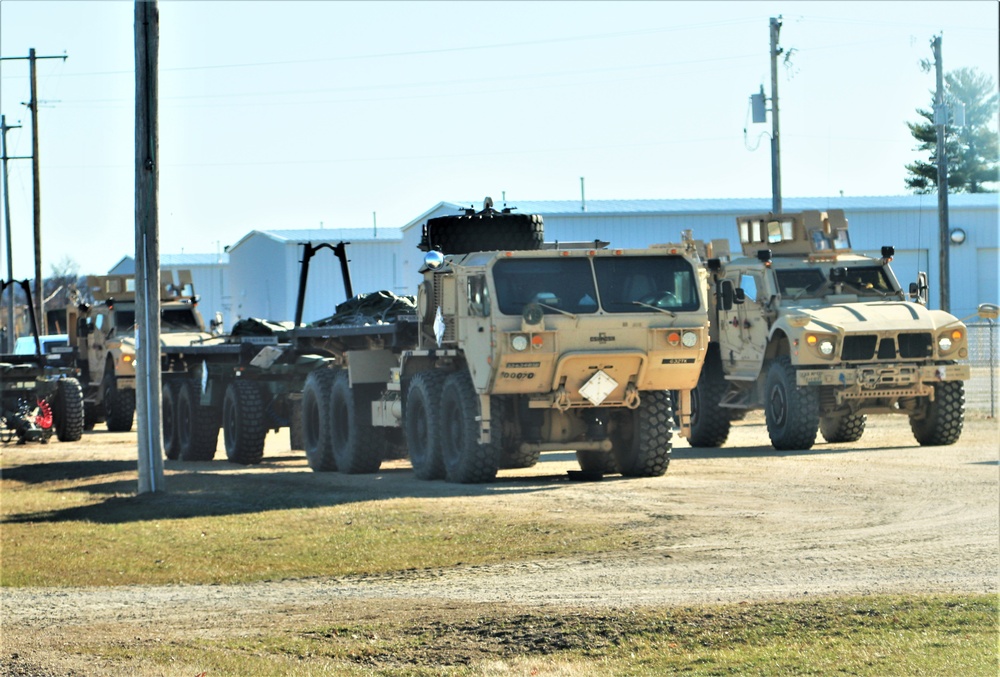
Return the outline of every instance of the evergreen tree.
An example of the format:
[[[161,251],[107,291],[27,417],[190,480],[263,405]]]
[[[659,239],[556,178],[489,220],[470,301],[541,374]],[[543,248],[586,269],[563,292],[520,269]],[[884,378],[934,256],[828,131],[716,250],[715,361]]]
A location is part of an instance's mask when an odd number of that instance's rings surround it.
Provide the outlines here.
[[[945,102],[953,112],[958,102],[965,105],[965,124],[962,128],[954,125],[954,115],[950,116],[949,123],[945,128],[945,147],[948,163],[948,193],[981,193],[996,192],[1000,154],[998,147],[998,133],[994,125],[997,120],[999,96],[993,79],[975,69],[963,68],[945,74]],[[930,110],[916,109],[923,121],[906,123],[918,144],[915,150],[928,153],[928,161],[919,160],[906,166],[909,176],[905,179],[906,187],[919,194],[937,193],[937,128],[934,123],[934,97],[933,92]]]

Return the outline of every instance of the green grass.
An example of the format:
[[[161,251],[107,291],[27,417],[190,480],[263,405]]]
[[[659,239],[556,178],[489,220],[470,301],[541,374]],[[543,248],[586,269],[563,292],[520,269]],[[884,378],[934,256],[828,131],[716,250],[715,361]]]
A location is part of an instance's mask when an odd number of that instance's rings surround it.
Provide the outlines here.
[[[469,488],[469,495],[450,498],[447,502],[365,493],[366,499],[342,488],[333,489],[314,473],[222,475],[201,472],[169,476],[170,492],[135,496],[129,470],[96,477],[56,477],[19,481],[15,469],[3,469],[0,541],[3,558],[0,580],[2,586],[93,586],[182,583],[219,584],[320,576],[337,576],[578,555],[625,548],[635,539],[612,520],[590,521],[522,509],[497,511],[495,498],[485,494],[489,488]],[[349,480],[358,484],[378,482],[372,477]]]
[[[997,675],[997,599],[989,596],[923,596],[831,599],[789,603],[769,603],[619,611],[571,611],[560,613],[496,609],[487,615],[470,613],[468,609],[453,610],[448,617],[415,615],[396,621],[387,613],[385,620],[290,628],[280,632],[207,640],[116,643],[90,647],[95,658],[171,667],[177,674],[244,675],[391,675],[395,676],[548,675],[847,675],[876,676]]]

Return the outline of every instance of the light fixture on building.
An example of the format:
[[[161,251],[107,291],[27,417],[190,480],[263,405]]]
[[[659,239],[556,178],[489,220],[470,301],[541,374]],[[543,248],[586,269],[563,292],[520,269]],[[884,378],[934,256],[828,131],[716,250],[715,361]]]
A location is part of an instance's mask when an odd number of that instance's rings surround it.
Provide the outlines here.
[[[955,228],[950,231],[950,239],[953,244],[958,245],[963,244],[967,237],[966,233],[963,229],[959,228]]]

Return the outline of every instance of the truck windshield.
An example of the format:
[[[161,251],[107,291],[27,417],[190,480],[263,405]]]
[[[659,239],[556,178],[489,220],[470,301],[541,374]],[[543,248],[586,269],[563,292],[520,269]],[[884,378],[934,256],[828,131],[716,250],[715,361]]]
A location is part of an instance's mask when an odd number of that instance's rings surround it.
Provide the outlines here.
[[[594,262],[602,305],[605,311],[611,313],[653,313],[661,311],[683,312],[699,310],[700,304],[696,274],[691,264],[681,256],[663,255],[659,256],[625,257],[597,257]]]
[[[161,310],[161,330],[166,331],[201,331],[192,308],[172,308]]]
[[[539,303],[545,313],[552,314],[561,311],[577,314],[594,313],[598,310],[597,297],[592,270],[588,258],[526,258],[522,259],[509,259],[498,261],[493,268],[493,277],[496,288],[497,302],[500,312],[507,315],[519,315],[528,303]]]
[[[833,284],[828,278],[830,271],[817,268],[804,268],[800,269],[779,269],[775,271],[779,290],[783,297],[797,298],[819,298],[830,292]],[[843,280],[845,291],[857,294],[869,294],[883,296],[896,292],[882,267],[875,265],[845,266],[846,275]]]

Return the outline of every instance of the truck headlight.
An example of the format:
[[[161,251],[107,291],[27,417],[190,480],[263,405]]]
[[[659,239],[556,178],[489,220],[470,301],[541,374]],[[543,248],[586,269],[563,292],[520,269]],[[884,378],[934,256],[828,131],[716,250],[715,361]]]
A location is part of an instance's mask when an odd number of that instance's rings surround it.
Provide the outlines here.
[[[807,334],[805,337],[805,343],[823,357],[830,357],[834,355],[836,347],[836,338],[826,335]]]
[[[684,347],[691,348],[697,344],[698,338],[696,332],[687,331],[682,333],[681,342]]]
[[[834,351],[834,346],[832,341],[828,339],[825,339],[819,342],[819,349],[820,353],[826,356],[832,355]]]
[[[941,336],[938,341],[938,346],[940,351],[945,353],[950,351],[952,347],[952,339],[948,336]]]
[[[511,345],[514,350],[519,352],[526,350],[529,344],[528,338],[524,335],[520,334],[512,337],[511,341]]]

